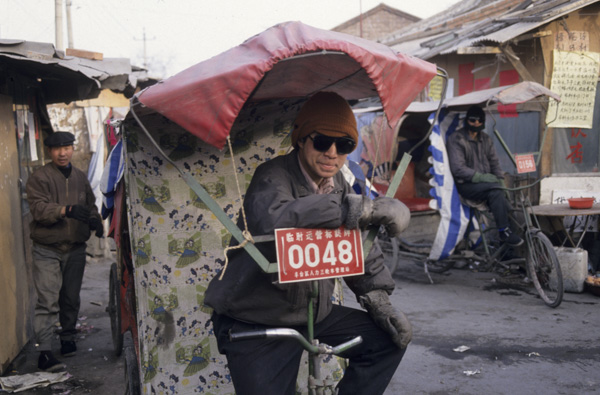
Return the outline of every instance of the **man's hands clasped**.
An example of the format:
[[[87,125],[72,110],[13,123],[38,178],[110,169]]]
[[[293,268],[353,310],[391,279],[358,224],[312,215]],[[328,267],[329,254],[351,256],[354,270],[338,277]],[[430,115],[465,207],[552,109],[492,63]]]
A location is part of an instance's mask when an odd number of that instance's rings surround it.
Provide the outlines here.
[[[394,343],[401,349],[405,349],[412,339],[412,326],[410,322],[403,312],[395,309],[390,302],[387,292],[383,290],[373,290],[364,295],[359,297],[360,303],[367,311],[376,324],[390,335]]]
[[[474,183],[500,183],[500,178],[499,178],[493,174],[489,173],[480,173],[476,172],[473,176],[471,181]]]
[[[80,205],[67,205],[65,208],[65,216],[82,222],[87,223],[91,230],[95,230],[95,235],[99,238],[103,236],[103,226],[102,222],[98,216],[92,215],[90,210],[84,206]]]

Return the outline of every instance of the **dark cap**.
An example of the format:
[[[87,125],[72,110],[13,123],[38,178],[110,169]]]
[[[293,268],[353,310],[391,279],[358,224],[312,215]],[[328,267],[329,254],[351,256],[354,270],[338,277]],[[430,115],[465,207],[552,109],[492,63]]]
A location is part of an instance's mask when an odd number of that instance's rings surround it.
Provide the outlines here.
[[[73,145],[75,138],[73,134],[69,132],[54,132],[47,137],[44,141],[44,144],[48,147],[59,147]]]
[[[483,121],[485,121],[485,113],[482,108],[476,105],[472,105],[468,110],[466,116],[467,120],[470,117],[476,117]]]

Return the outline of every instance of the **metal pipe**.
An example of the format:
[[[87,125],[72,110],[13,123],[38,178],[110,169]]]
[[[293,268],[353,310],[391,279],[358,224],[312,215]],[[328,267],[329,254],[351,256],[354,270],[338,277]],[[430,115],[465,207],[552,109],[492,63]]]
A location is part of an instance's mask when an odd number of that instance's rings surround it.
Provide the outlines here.
[[[56,49],[60,50],[64,50],[63,37],[63,4],[62,0],[55,0],[55,43]]]
[[[408,151],[408,154],[412,154],[416,149],[428,139],[437,121],[442,108],[444,99],[446,95],[447,88],[448,82],[448,73],[443,69],[438,67],[437,75],[443,79],[443,85],[439,104],[437,109],[435,115],[433,122],[432,122],[428,131],[424,137]]]
[[[66,14],[67,26],[67,30],[68,48],[74,48],[72,24],[71,12],[72,0],[66,0]]]

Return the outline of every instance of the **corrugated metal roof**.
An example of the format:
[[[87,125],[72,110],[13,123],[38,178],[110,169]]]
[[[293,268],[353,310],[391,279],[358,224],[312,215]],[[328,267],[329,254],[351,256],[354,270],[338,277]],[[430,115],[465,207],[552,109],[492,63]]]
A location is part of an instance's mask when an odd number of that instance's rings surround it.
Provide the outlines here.
[[[478,91],[471,92],[463,95],[454,97],[444,100],[443,107],[455,110],[466,109],[472,105],[503,104],[523,103],[534,99],[541,96],[546,96],[557,101],[561,100],[559,95],[540,84],[530,81],[525,81],[513,85],[496,87]],[[413,102],[406,110],[407,113],[430,113],[436,111],[439,105],[439,101],[434,101],[430,102]]]
[[[439,54],[447,54],[456,52],[459,48],[471,46],[483,42],[505,43],[523,34],[572,12],[592,4],[596,3],[600,0],[580,0],[576,1],[562,0],[519,0],[465,0],[453,6],[445,14],[441,13],[432,17],[410,25],[406,28],[385,38],[381,42],[400,52],[424,59],[429,59]]]
[[[38,81],[43,91],[47,103],[67,102],[88,99],[97,97],[102,89],[109,89],[120,92],[133,92],[139,79],[147,79],[145,70],[131,66],[129,59],[123,58],[105,58],[101,60],[95,60],[65,55],[62,51],[57,51],[52,44],[20,40],[0,39],[0,67],[4,73],[11,73]]]

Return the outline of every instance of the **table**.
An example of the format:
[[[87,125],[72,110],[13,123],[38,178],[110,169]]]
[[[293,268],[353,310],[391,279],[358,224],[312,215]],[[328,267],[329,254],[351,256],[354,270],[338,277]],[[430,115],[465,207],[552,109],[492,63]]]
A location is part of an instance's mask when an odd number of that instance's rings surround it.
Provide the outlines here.
[[[553,233],[562,232],[565,236],[564,244],[567,240],[571,243],[573,247],[578,247],[586,232],[589,219],[593,215],[600,215],[600,203],[592,205],[592,208],[586,209],[571,209],[568,204],[552,204],[533,206],[531,207],[530,211],[537,216],[547,218],[546,224],[549,226]],[[571,226],[569,231],[565,228],[563,220],[567,216],[585,216],[584,229],[582,234],[577,244],[573,240],[574,226]]]

